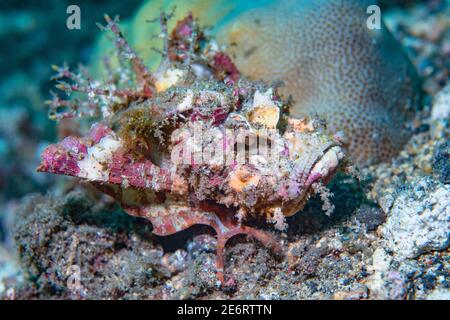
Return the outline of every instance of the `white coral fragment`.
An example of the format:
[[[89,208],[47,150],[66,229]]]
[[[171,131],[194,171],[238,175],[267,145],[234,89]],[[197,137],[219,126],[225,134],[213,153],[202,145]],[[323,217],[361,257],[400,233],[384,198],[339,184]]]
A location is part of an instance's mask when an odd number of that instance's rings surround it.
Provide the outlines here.
[[[269,129],[275,129],[278,123],[280,116],[280,109],[275,103],[272,98],[273,94],[273,90],[269,89],[264,94],[259,91],[255,91],[253,103],[251,110],[248,113],[248,117],[249,121],[253,124],[257,124]]]
[[[172,68],[165,70],[156,74],[155,89],[156,87],[157,92],[163,92],[170,88],[171,87],[177,84],[179,80],[183,78],[184,72],[179,69]]]
[[[78,162],[78,167],[80,168],[80,172],[79,176],[90,180],[99,181],[108,181],[109,177],[109,171],[105,169],[105,165],[109,162],[112,157],[112,154],[119,149],[122,145],[120,141],[116,137],[112,135],[107,135],[101,139],[98,143],[89,148],[87,156],[82,160]]]

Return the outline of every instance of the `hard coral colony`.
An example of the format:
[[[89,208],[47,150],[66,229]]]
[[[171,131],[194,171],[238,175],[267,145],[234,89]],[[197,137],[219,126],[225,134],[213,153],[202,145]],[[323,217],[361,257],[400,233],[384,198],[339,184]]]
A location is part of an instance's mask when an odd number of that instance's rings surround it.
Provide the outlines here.
[[[271,81],[281,80],[286,84],[280,90],[281,95],[291,95],[295,99],[290,115],[297,117],[317,115],[324,119],[330,132],[342,131],[348,143],[348,151],[354,161],[363,166],[390,160],[410,138],[413,132],[411,123],[419,102],[419,78],[412,64],[400,45],[385,26],[371,29],[367,27],[367,9],[378,1],[368,0],[286,0],[282,1],[268,1],[229,20],[218,31],[217,39],[221,43],[230,44],[227,50],[241,72],[252,79]]]
[[[61,80],[58,87],[68,92],[74,91],[87,94],[87,100],[62,100],[56,94],[50,103],[52,116],[58,119],[77,116],[101,116],[101,120],[93,125],[86,137],[67,137],[58,144],[50,145],[43,153],[39,171],[78,177],[91,183],[99,189],[115,198],[129,214],[149,219],[153,225],[153,233],[163,236],[170,235],[198,224],[210,225],[217,233],[217,274],[219,282],[224,283],[224,250],[227,240],[238,234],[250,235],[275,251],[281,251],[281,247],[271,233],[244,224],[248,217],[263,217],[280,229],[285,229],[284,217],[300,211],[312,193],[326,191],[324,186],[338,169],[346,163],[343,151],[339,143],[324,133],[320,122],[309,119],[294,119],[287,116],[288,103],[281,100],[275,88],[243,78],[228,55],[218,50],[215,42],[206,37],[191,15],[180,21],[169,35],[167,28],[168,15],[161,14],[160,20],[164,42],[162,63],[156,72],[151,73],[125,40],[116,21],[106,16],[107,25],[103,27],[114,34],[119,64],[115,69],[106,61],[109,77],[102,83],[89,79],[86,69],[75,74],[66,67],[58,68],[57,78]]]

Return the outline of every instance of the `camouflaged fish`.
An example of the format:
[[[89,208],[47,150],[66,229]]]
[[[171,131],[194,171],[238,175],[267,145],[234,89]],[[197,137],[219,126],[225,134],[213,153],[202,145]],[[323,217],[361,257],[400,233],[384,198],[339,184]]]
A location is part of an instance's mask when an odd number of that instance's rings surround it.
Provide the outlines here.
[[[322,123],[311,119],[292,119],[288,114],[289,103],[281,99],[275,87],[244,79],[228,55],[220,51],[214,41],[206,37],[191,15],[180,21],[170,34],[167,30],[168,15],[161,14],[160,21],[165,41],[162,63],[156,72],[151,73],[129,45],[120,30],[116,19],[106,16],[107,25],[101,27],[114,33],[117,50],[117,62],[115,68],[105,59],[108,72],[103,81],[93,81],[84,69],[77,73],[64,66],[56,68],[59,88],[69,93],[73,91],[87,94],[85,101],[78,98],[64,100],[56,95],[49,101],[51,117],[59,119],[81,116],[90,116],[100,120],[93,124],[88,134],[82,137],[70,136],[44,150],[38,171],[77,177],[92,184],[118,201],[127,213],[150,220],[153,226],[153,233],[162,236],[171,235],[197,224],[209,225],[217,233],[217,277],[224,284],[224,250],[227,240],[238,234],[250,235],[275,251],[282,251],[281,246],[270,232],[246,225],[247,217],[261,217],[274,224],[277,229],[284,230],[286,226],[284,218],[300,211],[310,196],[320,190],[346,162],[343,148],[338,140],[326,134]]]

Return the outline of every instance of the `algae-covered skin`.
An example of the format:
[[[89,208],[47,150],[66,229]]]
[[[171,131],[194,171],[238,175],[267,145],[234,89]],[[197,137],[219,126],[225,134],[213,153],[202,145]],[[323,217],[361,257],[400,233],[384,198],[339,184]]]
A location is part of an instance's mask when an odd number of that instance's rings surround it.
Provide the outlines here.
[[[329,130],[333,133],[343,131],[349,144],[349,151],[355,161],[362,166],[388,160],[398,152],[411,135],[410,124],[419,99],[418,78],[413,67],[399,45],[384,25],[378,30],[369,30],[367,9],[374,1],[307,0],[287,1],[262,0],[248,2],[238,1],[167,1],[148,1],[128,26],[131,41],[151,67],[159,65],[159,57],[151,48],[161,48],[161,39],[148,39],[149,29],[157,31],[157,26],[142,27],[142,22],[155,14],[162,7],[166,10],[176,4],[176,17],[183,17],[190,9],[202,24],[212,26],[212,33],[216,35],[218,43],[226,46],[226,52],[231,55],[242,74],[253,79],[271,81],[282,80],[285,85],[280,92],[285,95],[292,95],[294,102],[291,115],[296,117],[318,115],[327,121]],[[104,45],[100,44],[99,51],[104,53]]]

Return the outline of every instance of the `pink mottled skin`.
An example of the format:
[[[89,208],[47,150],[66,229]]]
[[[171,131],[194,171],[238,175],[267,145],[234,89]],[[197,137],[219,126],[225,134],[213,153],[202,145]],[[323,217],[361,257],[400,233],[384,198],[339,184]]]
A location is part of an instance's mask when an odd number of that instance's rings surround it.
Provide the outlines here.
[[[58,174],[63,174],[71,176],[76,176],[80,170],[78,166],[78,160],[66,149],[60,146],[52,145],[43,152],[41,156],[42,160],[41,164],[38,168],[38,172],[46,172]]]
[[[102,138],[113,131],[102,124],[98,124],[93,126],[88,137],[84,138],[80,138],[71,136],[65,138],[58,144],[47,147],[42,154],[42,160],[41,164],[38,168],[38,172],[48,172],[58,174],[64,174],[72,176],[77,176],[81,170],[78,166],[78,161],[83,160],[88,152],[88,146],[92,146],[98,144]]]

